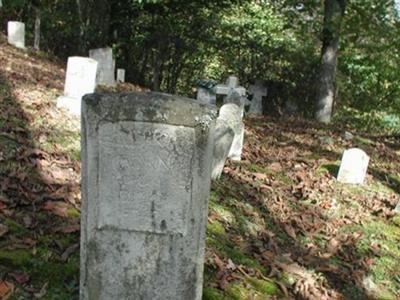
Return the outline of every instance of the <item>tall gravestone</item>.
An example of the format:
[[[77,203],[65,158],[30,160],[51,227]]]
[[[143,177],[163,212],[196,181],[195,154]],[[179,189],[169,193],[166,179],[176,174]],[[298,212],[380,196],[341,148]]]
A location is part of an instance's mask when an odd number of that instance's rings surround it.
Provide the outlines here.
[[[57,99],[57,107],[61,108],[65,108],[69,110],[69,112],[75,115],[80,115],[81,111],[81,100],[84,95],[92,93],[95,91],[96,83],[96,75],[98,63],[94,60],[86,57],[69,57],[67,67],[65,84],[64,91],[64,95]]]
[[[25,49],[25,24],[21,22],[11,21],[7,25],[8,43],[16,47],[21,49]]]
[[[267,88],[262,80],[257,80],[253,86],[252,84],[249,88],[249,93],[253,95],[249,110],[249,114],[256,115],[262,115],[263,113],[263,97],[267,97]]]
[[[118,70],[117,68],[117,82],[122,83],[126,82],[125,81],[125,69],[123,69],[119,68]]]
[[[368,167],[369,161],[369,157],[362,149],[353,148],[348,150],[344,151],[340,167],[337,178],[339,182],[350,184],[363,184],[364,182]]]
[[[237,104],[231,103],[227,103],[221,107],[218,119],[223,121],[234,131],[234,136],[231,147],[229,151],[228,157],[236,161],[241,161],[242,150],[244,142],[244,125],[242,119],[242,110]]]
[[[220,178],[221,174],[222,174],[225,163],[229,155],[235,135],[234,131],[229,125],[227,121],[220,118],[218,118],[216,123],[214,141],[213,159],[212,168],[211,178],[216,179]]]
[[[100,48],[98,49],[93,49],[89,51],[89,56],[98,62],[97,79],[96,83],[100,85],[111,86],[116,86],[115,75],[115,61],[113,57],[113,50],[110,48]]]
[[[121,94],[92,94],[84,97],[82,115],[82,196],[81,241],[81,300],[108,299],[199,300],[202,296],[203,265],[208,198],[210,189],[210,174],[216,111],[215,107],[186,98],[158,93],[127,93]]]

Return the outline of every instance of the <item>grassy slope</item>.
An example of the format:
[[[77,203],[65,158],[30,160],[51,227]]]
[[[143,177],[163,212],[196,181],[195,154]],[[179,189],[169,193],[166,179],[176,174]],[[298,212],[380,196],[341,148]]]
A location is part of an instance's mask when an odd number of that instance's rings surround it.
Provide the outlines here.
[[[223,177],[212,185],[206,250],[204,299],[264,299],[302,297],[306,299],[395,299],[400,296],[400,218],[392,215],[391,210],[398,200],[400,190],[399,141],[356,138],[351,141],[341,139],[339,130],[299,121],[276,121],[253,118],[246,121],[246,142],[243,163],[228,163]],[[7,282],[9,288],[14,287],[12,299],[30,299],[35,296],[44,299],[77,299],[79,264],[79,145],[78,120],[71,119],[54,108],[54,100],[62,91],[64,71],[60,65],[33,54],[27,54],[7,46],[1,37],[0,47],[0,278]],[[366,186],[358,187],[340,185],[334,178],[343,149],[358,145],[372,157]],[[0,281],[0,296],[3,288]]]

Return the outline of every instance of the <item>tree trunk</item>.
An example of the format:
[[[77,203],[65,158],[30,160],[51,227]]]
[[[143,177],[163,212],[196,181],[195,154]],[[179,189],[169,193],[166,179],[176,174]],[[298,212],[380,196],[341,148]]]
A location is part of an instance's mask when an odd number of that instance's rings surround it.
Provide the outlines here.
[[[80,25],[81,52],[85,52],[90,49],[109,46],[110,34],[111,4],[106,0],[76,0],[77,7]]]
[[[319,122],[328,123],[332,120],[331,119],[335,97],[335,82],[340,33],[341,24],[345,12],[346,0],[325,0],[324,21],[322,35],[322,44],[321,62],[318,81],[317,79],[317,88],[316,111],[315,117]]]
[[[39,7],[36,7],[34,8],[35,12],[35,17],[34,36],[34,50],[39,51],[40,49],[40,44],[41,26],[41,11]]]

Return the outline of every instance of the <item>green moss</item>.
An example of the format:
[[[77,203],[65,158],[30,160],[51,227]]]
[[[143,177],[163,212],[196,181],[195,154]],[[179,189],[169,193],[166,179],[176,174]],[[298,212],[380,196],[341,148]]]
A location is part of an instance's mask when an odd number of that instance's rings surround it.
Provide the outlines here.
[[[247,280],[256,290],[265,295],[275,295],[279,294],[280,291],[278,286],[274,282],[270,281],[263,280],[252,278],[248,278]]]
[[[207,225],[207,233],[216,236],[225,236],[226,234],[226,232],[224,228],[221,223],[217,221],[212,221],[214,222],[209,222]]]
[[[339,170],[340,162],[336,162],[334,163],[328,164],[324,164],[320,166],[317,170],[317,175],[321,175],[327,172],[328,173],[335,177],[337,176]]]
[[[203,293],[203,300],[228,300],[223,296],[222,292],[214,288],[204,288]]]
[[[9,218],[7,218],[3,220],[4,224],[8,226],[9,230],[9,232],[17,237],[23,236],[29,234],[29,230],[26,229],[26,228],[15,221]]]
[[[227,294],[230,298],[228,299],[237,300],[245,300],[250,299],[251,295],[250,291],[241,285],[239,284],[232,284],[230,285],[229,285],[226,292]]]
[[[400,290],[400,283],[395,278],[400,276],[400,228],[392,222],[387,223],[377,218],[371,218],[370,220],[366,220],[363,226],[352,226],[347,228],[346,231],[349,232],[362,231],[364,235],[362,239],[356,245],[357,252],[360,257],[368,256],[372,255],[370,247],[371,243],[380,245],[380,255],[376,258],[374,263],[370,269],[370,273],[373,279],[376,284],[381,284],[392,291]]]
[[[355,136],[354,139],[355,142],[363,145],[373,145],[375,144],[372,140],[358,136]]]
[[[400,214],[396,215],[392,218],[392,223],[398,226],[399,228],[400,226]]]
[[[0,260],[1,264],[18,267],[22,267],[28,265],[32,257],[32,253],[28,250],[24,249],[17,249],[15,250],[0,250]]]
[[[73,218],[79,218],[80,216],[80,212],[75,208],[69,208],[68,207],[67,212],[68,217]]]

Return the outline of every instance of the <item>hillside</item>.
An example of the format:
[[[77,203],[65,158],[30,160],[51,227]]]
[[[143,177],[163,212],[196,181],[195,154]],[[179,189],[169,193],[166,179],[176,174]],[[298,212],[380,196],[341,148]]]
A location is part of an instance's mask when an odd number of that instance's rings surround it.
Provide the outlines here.
[[[400,299],[400,218],[391,211],[400,199],[400,141],[393,138],[360,136],[353,131],[354,139],[344,140],[344,127],[336,126],[327,127],[304,121],[291,119],[278,120],[266,118],[246,118],[246,133],[244,159],[241,163],[228,162],[221,180],[213,182],[210,200],[205,268],[204,299]],[[62,93],[65,73],[64,65],[43,55],[19,51],[7,45],[3,36],[0,40],[0,239],[0,299],[78,299],[79,263],[80,167],[79,120],[72,118],[55,108],[55,98]],[[335,178],[343,149],[360,146],[372,158],[365,186],[349,186],[338,183]],[[137,90],[137,87],[127,84],[116,90]]]

